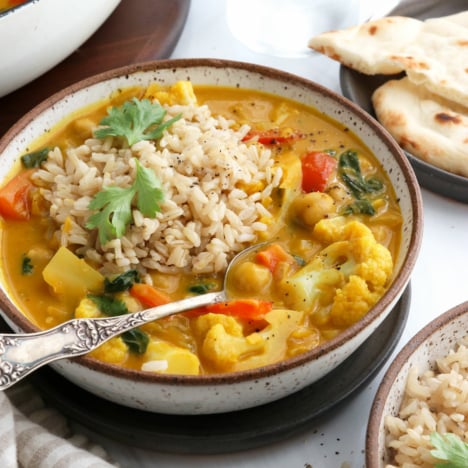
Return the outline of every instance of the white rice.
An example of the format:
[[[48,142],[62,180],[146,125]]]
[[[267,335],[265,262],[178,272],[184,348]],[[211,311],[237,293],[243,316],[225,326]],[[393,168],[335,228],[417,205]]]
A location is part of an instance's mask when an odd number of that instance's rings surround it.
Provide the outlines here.
[[[150,270],[172,273],[184,270],[208,274],[222,272],[233,255],[255,240],[259,232],[265,231],[271,216],[264,203],[281,181],[282,173],[280,168],[274,165],[270,150],[259,145],[246,145],[241,141],[250,129],[247,125],[235,130],[232,122],[222,117],[214,117],[206,105],[167,106],[167,119],[181,112],[183,117],[169,128],[158,142],[141,141],[130,147],[117,147],[117,138],[88,139],[80,147],[67,149],[65,155],[58,147],[50,152],[48,160],[36,174],[35,179],[44,197],[50,204],[49,216],[58,224],[55,234],[61,245],[73,247],[77,253],[98,264],[103,274],[117,273],[130,269],[137,269],[144,275]],[[161,210],[154,219],[147,218],[135,208],[133,212],[133,221],[122,238],[112,240],[103,246],[98,243],[96,231],[91,232],[84,226],[92,213],[87,207],[97,192],[108,186],[129,187],[134,180],[135,164],[133,158],[138,158],[142,165],[153,169],[163,185],[164,199]],[[244,189],[250,187],[261,187],[257,190]]]
[[[465,337],[457,348],[442,359],[437,361],[436,369],[427,371],[420,375],[415,367],[411,368],[408,375],[404,398],[401,405],[398,416],[385,416],[385,426],[387,431],[386,444],[393,454],[393,462],[386,467],[416,467],[432,468],[437,461],[430,453],[434,448],[430,440],[430,436],[434,431],[441,434],[454,433],[467,443],[468,441],[468,337]]]

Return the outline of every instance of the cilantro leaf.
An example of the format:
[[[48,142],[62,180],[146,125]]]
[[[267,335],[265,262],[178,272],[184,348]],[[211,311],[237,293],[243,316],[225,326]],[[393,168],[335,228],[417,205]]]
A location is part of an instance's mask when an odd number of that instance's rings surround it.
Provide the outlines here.
[[[464,468],[468,466],[468,444],[464,442],[457,436],[455,434],[449,433],[442,435],[436,432],[433,432],[430,437],[431,442],[435,448],[431,453],[434,457],[442,461],[441,463],[436,463],[434,468]]]
[[[160,138],[165,130],[175,122],[181,118],[181,113],[166,122],[162,123],[167,111],[158,103],[152,103],[147,99],[140,100],[134,97],[131,101],[126,101],[121,107],[112,107],[108,109],[108,115],[100,121],[101,128],[97,129],[94,133],[95,138],[105,138],[108,136],[117,136],[126,138],[129,146],[141,140],[155,140]]]
[[[147,217],[155,217],[156,213],[160,211],[160,203],[164,199],[160,181],[151,169],[143,167],[136,158],[136,177],[132,186],[125,188],[113,186],[107,187],[97,193],[88,206],[90,210],[96,210],[98,211],[90,216],[86,224],[87,229],[98,229],[99,239],[102,245],[115,238],[119,238],[123,236],[132,219],[132,202],[137,195],[136,207]]]
[[[154,218],[156,213],[160,211],[160,204],[164,199],[161,182],[153,171],[142,166],[137,162],[137,176],[133,186],[135,191],[137,192],[137,208],[146,216]]]

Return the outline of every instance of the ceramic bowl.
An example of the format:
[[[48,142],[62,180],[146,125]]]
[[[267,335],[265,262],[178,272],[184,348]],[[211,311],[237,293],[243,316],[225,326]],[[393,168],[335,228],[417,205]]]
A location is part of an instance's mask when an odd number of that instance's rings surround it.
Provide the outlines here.
[[[108,17],[120,2],[120,0],[101,0],[97,2],[77,0],[30,0],[18,6],[0,13],[0,43],[2,47],[0,66],[0,97],[12,92],[36,78],[50,69],[68,56],[90,37]]]
[[[432,321],[416,334],[401,350],[386,372],[377,391],[371,410],[367,429],[366,444],[366,468],[384,468],[390,461],[390,453],[385,444],[385,433],[384,420],[386,415],[397,416],[405,391],[409,369],[414,365],[418,370],[418,375],[434,367],[437,359],[443,358],[450,350],[455,348],[462,338],[468,335],[468,301],[447,311]]]
[[[0,143],[0,180],[7,175],[17,157],[31,141],[73,111],[108,96],[114,89],[136,85],[147,85],[154,81],[164,84],[190,79],[194,84],[217,85],[257,89],[302,102],[350,128],[375,154],[389,175],[400,203],[403,217],[402,241],[395,267],[394,281],[381,299],[363,319],[332,340],[306,353],[276,364],[257,369],[237,373],[207,376],[173,376],[125,370],[86,357],[54,362],[53,368],[78,385],[111,401],[148,411],[179,414],[196,414],[225,412],[251,407],[273,401],[295,392],[316,381],[336,367],[368,338],[394,307],[407,285],[417,257],[422,234],[422,207],[420,191],[413,172],[403,153],[386,131],[371,117],[346,99],[308,80],[280,71],[251,64],[211,59],[180,59],[135,65],[111,71],[89,78],[58,93],[39,105],[13,126]],[[0,303],[7,323],[16,331],[35,331],[35,327],[16,308],[3,286]]]

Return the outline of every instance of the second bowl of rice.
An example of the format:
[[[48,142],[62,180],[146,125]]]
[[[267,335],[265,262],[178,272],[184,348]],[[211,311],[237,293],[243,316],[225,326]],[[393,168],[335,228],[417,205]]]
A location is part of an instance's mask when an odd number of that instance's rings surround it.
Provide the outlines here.
[[[415,335],[400,352],[387,371],[376,394],[369,418],[366,443],[366,467],[371,468],[386,468],[415,466],[428,468],[449,462],[450,453],[456,445],[464,446],[466,453],[468,437],[468,301],[447,311],[431,322]],[[468,458],[466,464],[457,466],[468,466]]]

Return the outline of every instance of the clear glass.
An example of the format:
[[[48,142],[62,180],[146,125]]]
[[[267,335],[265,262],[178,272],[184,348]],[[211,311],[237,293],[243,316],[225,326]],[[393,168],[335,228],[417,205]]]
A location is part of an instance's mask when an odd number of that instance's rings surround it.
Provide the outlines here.
[[[227,23],[232,34],[241,42],[253,51],[275,56],[288,57],[302,57],[313,53],[307,45],[310,38],[319,33],[335,29],[340,29],[357,24],[359,20],[359,0],[226,0]]]

